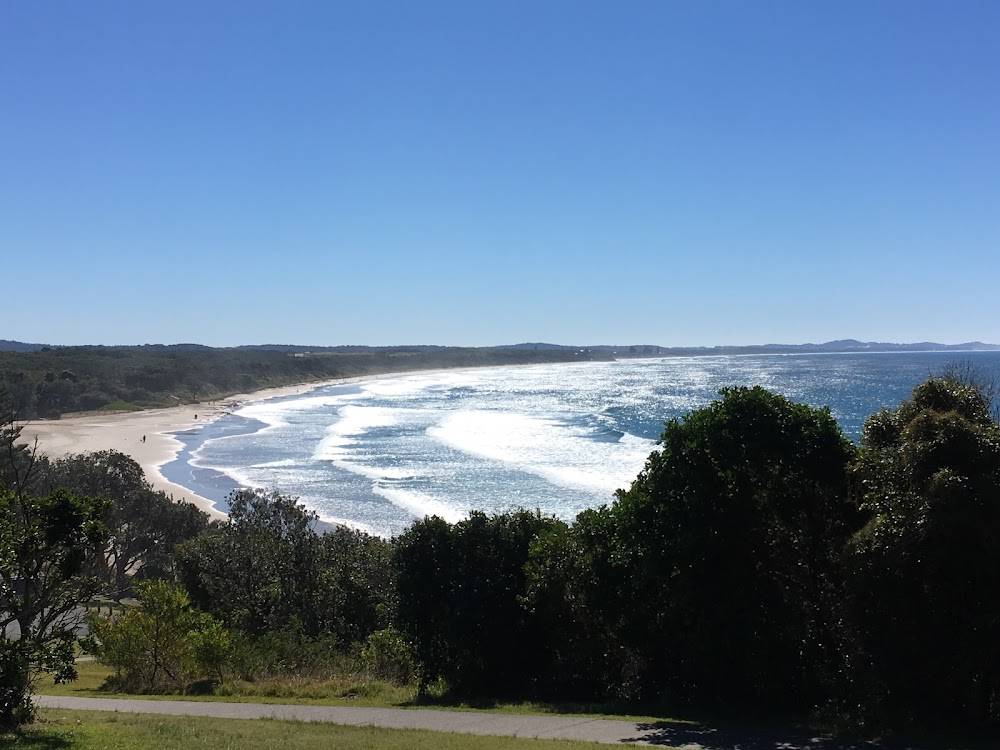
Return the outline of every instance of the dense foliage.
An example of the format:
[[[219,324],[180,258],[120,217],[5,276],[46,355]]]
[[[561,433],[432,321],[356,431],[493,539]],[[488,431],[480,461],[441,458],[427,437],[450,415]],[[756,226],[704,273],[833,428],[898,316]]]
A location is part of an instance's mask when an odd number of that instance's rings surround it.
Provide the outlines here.
[[[837,594],[836,557],[857,516],[847,501],[846,469],[854,451],[828,412],[794,404],[761,388],[724,390],[720,401],[667,424],[657,451],[628,491],[620,491],[614,505],[582,514],[563,538],[544,540],[534,557],[532,599],[545,606],[578,648],[563,654],[564,668],[590,689],[627,698],[660,698],[718,704],[801,707],[822,694],[835,638],[832,607]]]
[[[454,690],[467,695],[499,696],[528,694],[543,672],[546,653],[542,623],[536,613],[521,605],[521,597],[526,587],[525,569],[533,540],[560,521],[522,510],[491,517],[479,512],[472,512],[468,519],[452,524],[435,517],[418,520],[393,546],[399,596],[398,625],[414,639],[416,655],[423,667],[422,684],[443,677]]]
[[[176,545],[208,530],[208,516],[189,503],[174,500],[163,492],[154,490],[146,480],[141,467],[131,458],[115,451],[102,451],[39,462],[35,484],[49,492],[62,488],[81,495],[108,499],[101,517],[106,533],[106,540],[101,555],[92,562],[92,572],[104,582],[103,593],[117,600],[129,594],[131,580],[136,576],[167,575],[171,573],[174,559],[173,550]]]
[[[359,641],[389,624],[393,607],[394,591],[388,541],[338,526],[321,535],[316,530],[317,519],[291,498],[258,491],[240,491],[230,497],[230,521],[180,547],[177,554],[180,580],[185,584],[196,605],[220,618],[226,625],[256,638],[289,628],[311,637],[330,634],[344,643]]]
[[[931,378],[916,388],[910,400],[870,417],[863,430],[861,454],[854,471],[858,501],[870,519],[846,548],[851,611],[856,638],[853,660],[856,693],[863,697],[863,718],[878,721],[937,716],[976,721],[1000,718],[1000,428],[991,414],[989,398],[977,387],[951,379]]]
[[[0,424],[0,452],[3,458],[0,487],[0,634],[0,730],[18,726],[31,718],[30,688],[33,671],[45,669],[61,681],[75,677],[73,652],[80,605],[102,589],[100,579],[94,574],[91,562],[99,557],[107,536],[101,520],[106,500],[76,495],[62,488],[49,492],[31,492],[36,486],[33,475],[38,462],[32,451],[18,444],[18,427],[7,422]]]

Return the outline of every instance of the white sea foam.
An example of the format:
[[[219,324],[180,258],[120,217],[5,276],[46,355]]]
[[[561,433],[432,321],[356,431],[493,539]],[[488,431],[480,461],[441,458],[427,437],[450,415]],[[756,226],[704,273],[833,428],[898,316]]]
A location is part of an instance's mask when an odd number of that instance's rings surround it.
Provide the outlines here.
[[[287,417],[297,412],[306,412],[323,408],[337,406],[349,401],[363,397],[362,393],[342,393],[344,394],[311,396],[291,399],[273,399],[249,403],[232,412],[238,416],[262,422],[268,426],[264,429],[280,427],[288,424]]]
[[[258,482],[256,473],[249,467],[227,466],[204,466],[200,464],[195,464],[202,468],[210,468],[228,476],[240,487],[255,489],[267,489],[262,484]]]
[[[328,428],[324,437],[315,448],[311,458],[315,460],[333,460],[340,459],[347,455],[349,446],[356,444],[358,437],[375,428],[391,427],[400,421],[402,410],[386,407],[346,405],[339,410],[337,421]]]
[[[376,482],[372,489],[373,493],[388,500],[394,505],[402,509],[415,518],[421,518],[428,515],[435,515],[453,523],[463,519],[467,514],[436,498],[422,492],[394,487],[389,487]]]
[[[446,370],[413,374],[404,376],[380,379],[364,382],[360,386],[364,393],[380,397],[388,397],[409,396],[428,390],[435,390],[443,388],[472,387],[482,383],[483,379],[478,372],[463,370]]]
[[[297,465],[301,462],[295,459],[282,459],[280,460],[253,464],[248,468],[260,469],[271,468],[288,467]]]
[[[330,461],[332,465],[354,474],[374,480],[388,482],[406,480],[415,478],[412,470],[396,467],[380,466],[366,462],[362,459],[335,459]]]
[[[428,435],[457,450],[503,463],[513,468],[533,474],[560,486],[599,495],[607,495],[630,482],[641,468],[653,445],[653,441],[625,434],[618,442],[594,441],[591,429],[555,420],[522,414],[469,410],[451,413],[438,424],[427,429]]]

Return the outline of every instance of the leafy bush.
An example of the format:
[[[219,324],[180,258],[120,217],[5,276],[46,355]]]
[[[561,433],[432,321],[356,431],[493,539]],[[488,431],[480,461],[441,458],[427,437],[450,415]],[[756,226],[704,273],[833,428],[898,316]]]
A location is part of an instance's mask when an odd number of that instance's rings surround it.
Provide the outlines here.
[[[26,689],[30,681],[29,660],[20,640],[1,638],[0,643],[0,731],[18,727],[31,722],[34,717],[34,709],[30,696],[30,690]]]
[[[417,675],[417,663],[411,647],[404,634],[392,627],[371,633],[361,651],[361,661],[367,671],[374,677],[390,680],[398,684],[405,684],[413,681]]]
[[[336,637],[328,634],[314,637],[304,633],[294,621],[291,626],[256,636],[240,631],[235,631],[232,636],[229,651],[229,663],[234,675],[240,680],[253,681],[279,676],[286,677],[313,676],[332,673],[341,669],[346,658]]]
[[[181,688],[189,680],[207,676],[221,678],[228,650],[228,635],[221,625],[206,614],[191,608],[186,592],[168,581],[152,579],[135,584],[139,606],[116,616],[101,619],[95,612],[87,615],[91,634],[85,645],[100,661],[116,670],[113,682],[116,688],[129,692],[148,693]]]

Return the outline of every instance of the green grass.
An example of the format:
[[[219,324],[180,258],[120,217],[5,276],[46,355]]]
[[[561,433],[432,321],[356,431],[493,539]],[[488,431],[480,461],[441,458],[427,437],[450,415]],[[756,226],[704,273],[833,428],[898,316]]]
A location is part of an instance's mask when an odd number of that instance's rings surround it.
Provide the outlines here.
[[[116,400],[104,405],[100,409],[100,411],[140,411],[146,408],[146,407],[130,402]]]
[[[594,750],[598,744],[578,741],[485,737],[418,730],[383,729],[261,719],[252,720],[178,716],[165,716],[47,709],[39,712],[39,721],[21,733],[0,735],[0,747],[21,750],[103,750],[110,747],[119,750],[272,750],[277,747],[287,750],[301,750],[336,747],[340,750],[503,750]]]
[[[102,689],[103,683],[114,671],[94,661],[77,663],[78,680],[55,686],[49,677],[41,677],[36,686],[36,693],[48,695],[100,698],[130,698],[154,700],[190,700],[220,702],[405,708],[412,709],[430,708],[465,711],[484,711],[530,715],[560,715],[615,719],[639,722],[653,722],[668,721],[672,723],[691,724],[695,722],[653,715],[628,713],[609,706],[566,703],[506,702],[471,703],[450,701],[442,698],[429,698],[418,701],[415,686],[399,686],[357,675],[343,675],[325,680],[306,678],[281,678],[252,683],[231,680],[218,687],[212,694],[156,695],[139,695],[110,692]]]

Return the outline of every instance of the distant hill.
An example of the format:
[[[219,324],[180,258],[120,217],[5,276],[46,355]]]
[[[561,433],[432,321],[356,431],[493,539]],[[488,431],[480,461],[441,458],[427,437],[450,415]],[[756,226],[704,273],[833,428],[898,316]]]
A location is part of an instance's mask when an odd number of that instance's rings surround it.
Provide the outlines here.
[[[480,348],[484,350],[557,351],[584,351],[607,356],[706,356],[730,354],[890,352],[946,351],[1000,351],[1000,345],[976,341],[957,344],[943,344],[932,342],[902,343],[880,342],[864,342],[853,339],[842,339],[822,343],[742,345],[726,345],[710,347],[665,347],[653,344],[601,345],[569,345],[540,342],[529,342]],[[302,353],[428,353],[453,348],[441,345],[368,346],[358,345],[318,346],[285,344],[252,344],[227,348],[236,351],[269,351],[289,354]],[[135,346],[72,346],[31,343],[0,339],[0,351],[33,352],[49,349],[104,349],[173,352],[187,352],[210,351],[218,348],[192,343],[168,344],[146,344]]]
[[[0,340],[0,351],[32,352],[50,348],[50,345],[29,343],[7,340]]]
[[[545,343],[523,343],[496,347],[520,350],[573,350],[612,355],[621,357],[638,356],[708,356],[734,354],[832,353],[873,352],[976,351],[1000,351],[1000,345],[983,343],[978,341],[952,345],[929,342],[910,343],[864,342],[852,339],[843,339],[823,343],[746,345],[740,346],[690,347],[665,347],[647,344],[635,345],[600,345],[574,346]]]
[[[956,351],[1000,351],[1000,345],[976,341],[958,344],[943,344],[932,342],[904,343],[876,342],[864,342],[853,339],[842,339],[823,343],[742,345],[726,345],[711,347],[666,347],[650,344],[612,345],[569,345],[538,342],[531,342],[480,348],[484,350],[559,351],[587,351],[604,355],[633,356],[706,356],[726,354],[775,353],[814,353]],[[232,346],[230,350],[279,352],[288,354],[301,353],[427,353],[453,348],[441,345],[370,346],[356,345],[318,346],[286,344],[261,344]],[[174,352],[210,351],[218,348],[192,343],[168,344],[146,344],[135,346],[73,346],[30,343],[0,339],[0,351],[33,352],[49,349],[103,349]]]

